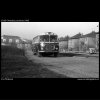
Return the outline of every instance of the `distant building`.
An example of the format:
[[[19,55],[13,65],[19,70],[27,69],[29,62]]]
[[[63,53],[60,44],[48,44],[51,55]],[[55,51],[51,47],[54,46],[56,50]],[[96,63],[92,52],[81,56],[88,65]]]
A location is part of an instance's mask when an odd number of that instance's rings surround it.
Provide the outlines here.
[[[32,41],[27,39],[22,39],[22,43],[25,49],[26,48],[30,48],[32,43]]]
[[[62,40],[60,41],[59,42],[59,48],[60,52],[66,52],[64,51],[68,50],[68,41],[66,40]]]
[[[80,45],[80,51],[86,51],[90,49],[88,48],[97,48],[100,47],[96,45],[98,45],[97,41],[99,34],[98,36],[98,32],[96,32],[92,31],[91,33],[84,35],[79,39]],[[96,40],[96,38],[97,38],[97,39]],[[98,41],[99,41],[99,40],[98,39]]]
[[[99,31],[96,35],[96,48],[99,52]]]
[[[79,38],[83,35],[79,33],[80,34],[77,34],[71,37],[68,41],[68,47],[69,51],[79,51]]]
[[[1,38],[1,45],[12,46],[21,46],[22,42],[21,38],[17,36],[6,35],[2,35]]]

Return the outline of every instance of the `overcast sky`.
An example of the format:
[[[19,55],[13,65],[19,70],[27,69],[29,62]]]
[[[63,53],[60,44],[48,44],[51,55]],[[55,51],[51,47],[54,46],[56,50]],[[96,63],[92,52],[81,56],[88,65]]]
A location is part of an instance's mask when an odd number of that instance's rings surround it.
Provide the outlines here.
[[[58,34],[59,37],[68,35],[71,36],[72,36],[80,32],[84,34],[86,34],[94,30],[94,31],[98,32],[96,31],[99,31],[99,28],[96,26],[99,25],[99,22],[1,22],[1,34],[12,35],[14,35],[19,36],[23,38],[31,39],[35,36],[41,33],[46,32],[53,32],[57,34]]]

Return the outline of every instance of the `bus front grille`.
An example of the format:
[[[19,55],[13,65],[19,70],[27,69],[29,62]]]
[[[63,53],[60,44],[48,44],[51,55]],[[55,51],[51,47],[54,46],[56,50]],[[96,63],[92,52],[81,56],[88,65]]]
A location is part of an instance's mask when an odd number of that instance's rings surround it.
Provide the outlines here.
[[[54,49],[54,45],[46,45],[45,48],[45,50],[49,50],[50,51]]]

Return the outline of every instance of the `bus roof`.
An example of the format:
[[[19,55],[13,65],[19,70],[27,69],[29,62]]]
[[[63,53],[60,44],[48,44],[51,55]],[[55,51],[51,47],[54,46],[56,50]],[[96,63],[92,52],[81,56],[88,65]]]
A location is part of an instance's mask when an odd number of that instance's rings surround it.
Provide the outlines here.
[[[34,37],[33,39],[39,36],[44,35],[56,35],[56,36],[58,35],[52,32],[43,32],[45,33],[41,33]]]
[[[58,35],[52,32],[45,32],[43,33],[38,34],[41,35]]]

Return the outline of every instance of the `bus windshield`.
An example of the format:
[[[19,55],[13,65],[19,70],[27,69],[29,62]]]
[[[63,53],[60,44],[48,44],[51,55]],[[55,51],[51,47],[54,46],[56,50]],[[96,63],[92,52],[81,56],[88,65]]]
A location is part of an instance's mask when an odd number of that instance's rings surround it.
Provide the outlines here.
[[[41,36],[40,37],[40,42],[49,42],[49,35],[43,35]]]
[[[57,36],[55,35],[50,35],[50,42],[57,42]]]

